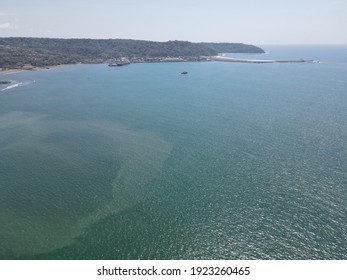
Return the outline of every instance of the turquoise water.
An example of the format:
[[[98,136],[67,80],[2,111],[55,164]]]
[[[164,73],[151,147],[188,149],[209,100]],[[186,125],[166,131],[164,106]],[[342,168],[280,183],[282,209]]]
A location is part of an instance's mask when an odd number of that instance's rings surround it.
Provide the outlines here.
[[[108,67],[104,65],[79,65],[1,76],[2,80],[9,79],[18,86],[0,91],[0,258],[5,259],[347,259],[347,182],[346,178],[347,122],[347,47],[274,47],[268,46],[266,54],[246,57],[265,59],[319,59],[321,64],[252,64],[217,62],[132,64],[124,67]],[[189,75],[181,75],[181,71],[188,71]]]

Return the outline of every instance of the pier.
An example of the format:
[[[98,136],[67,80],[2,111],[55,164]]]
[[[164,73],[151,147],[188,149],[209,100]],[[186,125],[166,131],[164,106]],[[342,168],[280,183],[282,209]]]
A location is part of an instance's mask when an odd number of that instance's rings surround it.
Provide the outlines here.
[[[298,60],[264,60],[246,59],[242,59],[230,58],[222,56],[215,56],[210,58],[215,61],[231,62],[246,63],[257,63],[261,64],[266,63],[317,63],[320,61],[314,60],[306,60],[302,59]]]

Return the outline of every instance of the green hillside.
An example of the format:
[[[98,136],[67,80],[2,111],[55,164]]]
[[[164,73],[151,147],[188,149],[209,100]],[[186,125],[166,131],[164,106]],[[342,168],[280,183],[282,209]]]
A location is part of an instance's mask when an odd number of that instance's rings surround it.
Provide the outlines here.
[[[255,46],[237,43],[193,43],[185,41],[177,41],[159,42],[138,40],[122,39],[110,39],[106,40],[86,39],[61,39],[39,38],[0,38],[0,68],[21,67],[28,64],[35,66],[48,66],[62,64],[85,63],[100,63],[108,60],[122,57],[135,58],[170,57],[188,57],[211,56],[221,52],[256,53],[261,53],[265,51]]]

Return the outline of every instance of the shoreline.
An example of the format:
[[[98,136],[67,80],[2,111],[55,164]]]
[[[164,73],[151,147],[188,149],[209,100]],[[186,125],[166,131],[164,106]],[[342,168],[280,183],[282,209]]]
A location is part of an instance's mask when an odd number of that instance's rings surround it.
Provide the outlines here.
[[[62,64],[49,66],[35,67],[35,66],[29,69],[12,69],[0,70],[0,76],[4,75],[8,75],[25,72],[32,72],[46,70],[50,70],[56,68],[71,66],[78,65],[78,63],[74,64]]]
[[[226,57],[224,53],[213,56],[201,57],[200,59],[192,58],[189,59],[185,58],[176,59],[171,58],[167,58],[163,60],[158,58],[154,58],[147,60],[143,61],[135,60],[130,63],[142,63],[175,62],[208,62],[212,61],[223,62],[246,63],[264,64],[267,63],[319,63],[319,60],[307,60],[303,59],[295,60],[269,60],[247,59],[241,59],[229,57]],[[20,73],[27,71],[36,71],[49,70],[57,68],[73,66],[85,63],[76,63],[74,64],[61,64],[57,65],[47,66],[38,67],[34,66],[30,68],[0,70],[0,77],[3,76]],[[104,63],[91,63],[94,64],[105,64]]]
[[[20,73],[27,70],[19,69],[10,69],[8,70],[2,70],[0,71],[0,75],[8,75],[13,74]]]

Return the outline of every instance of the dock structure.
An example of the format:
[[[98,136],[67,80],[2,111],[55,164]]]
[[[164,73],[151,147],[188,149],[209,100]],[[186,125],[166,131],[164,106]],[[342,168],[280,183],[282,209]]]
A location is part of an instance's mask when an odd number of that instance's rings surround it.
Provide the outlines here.
[[[247,59],[242,59],[232,58],[221,56],[215,56],[210,58],[215,61],[231,62],[246,63],[257,63],[261,64],[266,63],[317,63],[320,61],[314,60],[306,60],[302,59],[298,60],[265,60]]]

